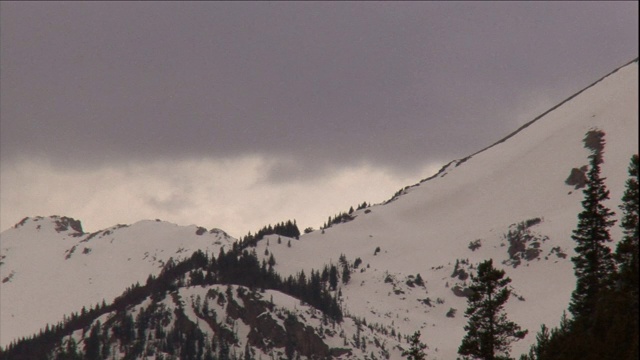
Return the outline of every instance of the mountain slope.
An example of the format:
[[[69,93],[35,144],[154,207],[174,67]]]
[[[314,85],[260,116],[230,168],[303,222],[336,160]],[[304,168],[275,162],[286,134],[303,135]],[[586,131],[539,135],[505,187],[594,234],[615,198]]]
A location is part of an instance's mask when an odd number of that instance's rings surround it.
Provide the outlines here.
[[[513,356],[525,352],[533,341],[541,323],[555,327],[567,305],[575,283],[571,260],[574,245],[570,237],[581,208],[582,192],[565,181],[588,162],[589,151],[584,148],[584,136],[595,127],[605,133],[603,175],[611,192],[610,208],[616,211],[623,191],[630,157],[638,150],[638,64],[636,60],[607,76],[495,144],[464,159],[453,161],[431,178],[404,189],[390,201],[355,211],[351,216],[353,220],[301,236],[299,240],[271,235],[258,242],[255,252],[266,261],[273,255],[276,261],[274,270],[286,276],[321,269],[327,264],[341,264],[340,257],[346,260],[352,273],[348,283],[338,285],[347,322],[358,318],[405,335],[420,329],[431,359],[453,359],[464,333],[465,287],[479,262],[490,258],[513,279],[514,296],[507,305],[508,317],[531,332],[527,337],[513,346]],[[82,230],[55,230],[61,218],[37,218],[2,233],[2,264],[0,274],[3,279],[1,300],[2,344],[35,331],[46,322],[59,321],[64,314],[115,296],[135,281],[143,283],[149,274],[159,274],[161,264],[171,257],[188,256],[197,248],[215,255],[220,247],[234,241],[221,232],[196,235],[198,227],[184,228],[165,223],[141,222],[127,228],[107,229],[113,233],[82,234]],[[297,307],[291,300],[282,300],[285,308]],[[185,288],[178,291],[185,296],[196,293]],[[614,227],[612,236],[619,240],[620,230]],[[390,357],[400,359],[397,348]],[[80,333],[76,340],[84,341]]]
[[[2,290],[0,294],[0,345],[4,346],[14,339],[35,333],[47,323],[52,324],[62,320],[63,316],[93,306],[102,301],[110,302],[129,286],[138,282],[143,284],[149,275],[157,275],[170,258],[176,261],[190,256],[197,249],[211,253],[218,253],[220,247],[232,244],[236,240],[219,229],[208,230],[194,226],[182,227],[162,221],[141,221],[132,225],[119,225],[90,234],[83,232],[81,222],[64,216],[26,218],[1,234],[2,263],[0,273]]]
[[[638,62],[633,62],[606,77],[504,141],[461,161],[453,161],[435,177],[405,190],[403,195],[388,203],[355,212],[353,221],[303,236],[291,249],[270,245],[269,249],[278,261],[276,271],[288,274],[304,269],[316,268],[329,260],[336,264],[340,253],[352,261],[359,257],[367,268],[352,275],[351,284],[343,289],[347,311],[386,324],[393,324],[404,334],[421,328],[424,341],[431,346],[431,356],[444,359],[453,359],[463,334],[465,299],[452,294],[453,283],[464,283],[451,277],[457,259],[468,259],[471,265],[490,258],[505,268],[515,290],[525,301],[512,299],[507,306],[510,318],[530,330],[531,335],[514,345],[514,353],[524,352],[532,342],[541,323],[553,326],[557,324],[575,286],[571,257],[574,245],[570,236],[577,223],[576,216],[581,209],[582,192],[565,183],[572,170],[588,164],[589,151],[584,148],[583,139],[590,129],[597,128],[605,132],[603,175],[611,192],[610,208],[616,210],[623,192],[630,158],[638,150]],[[520,232],[539,238],[540,251],[538,257],[515,268],[510,266],[509,241],[505,238],[510,231],[517,233],[515,224],[540,218],[540,222]],[[394,286],[385,281],[388,273],[401,284],[417,272],[427,281],[426,289]],[[444,304],[432,307],[420,305],[418,298],[444,299]],[[469,247],[470,243],[479,239],[482,246],[473,252]],[[458,309],[456,318],[447,318],[446,314],[451,308]],[[256,252],[262,254],[267,243],[261,241]],[[620,239],[618,227],[612,230],[613,238]],[[396,296],[395,290],[406,292]],[[377,246],[382,250],[374,255]]]

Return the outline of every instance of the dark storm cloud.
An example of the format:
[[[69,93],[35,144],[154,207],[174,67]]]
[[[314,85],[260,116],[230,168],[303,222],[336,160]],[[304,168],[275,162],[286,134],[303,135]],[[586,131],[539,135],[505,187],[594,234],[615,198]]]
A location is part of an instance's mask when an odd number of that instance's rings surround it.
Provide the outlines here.
[[[329,166],[369,163],[405,170],[431,159],[448,160],[472,153],[517,128],[513,112],[525,96],[539,92],[553,99],[551,106],[608,72],[638,55],[638,2],[497,3],[395,2],[316,3],[270,2],[141,2],[133,3],[111,2],[18,3],[1,2],[1,154],[3,163],[26,157],[46,157],[58,166],[86,168],[125,161],[141,162],[168,159],[199,158],[226,158],[255,154],[290,159],[273,169],[273,179],[301,176]]]

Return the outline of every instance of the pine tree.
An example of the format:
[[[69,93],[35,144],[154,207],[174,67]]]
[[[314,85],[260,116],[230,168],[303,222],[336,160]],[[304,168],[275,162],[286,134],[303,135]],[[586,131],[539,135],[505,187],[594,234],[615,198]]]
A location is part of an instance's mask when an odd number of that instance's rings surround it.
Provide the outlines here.
[[[411,337],[409,342],[410,344],[410,349],[402,351],[402,356],[407,356],[407,360],[426,360],[426,355],[423,350],[428,346],[420,342],[420,338],[421,334],[420,331],[416,331]]]
[[[329,281],[330,289],[332,290],[336,290],[338,282],[338,271],[336,266],[332,264],[330,268],[329,275]]]
[[[638,195],[638,156],[634,155],[631,160],[627,185],[620,208],[623,212],[621,225],[624,235],[613,256],[618,265],[618,270],[604,275],[599,279],[592,279],[591,287],[600,284],[598,291],[590,293],[590,304],[595,307],[588,312],[574,314],[574,321],[569,321],[564,315],[559,329],[552,329],[549,335],[542,331],[528,355],[523,356],[520,360],[563,360],[638,359],[638,232],[638,204],[640,200]],[[595,149],[603,150],[603,142],[591,141],[597,147],[588,146],[598,154]],[[593,248],[598,248],[598,242],[593,242]],[[585,279],[577,278],[578,284]],[[591,158],[596,162],[601,160]],[[602,139],[601,135],[595,139]],[[597,234],[597,230],[591,232]]]
[[[569,310],[576,320],[586,320],[594,313],[600,293],[609,287],[611,276],[614,271],[614,263],[610,248],[605,244],[611,241],[609,229],[616,221],[610,218],[615,214],[603,204],[609,197],[609,193],[604,183],[605,178],[600,177],[600,166],[603,162],[602,158],[604,145],[604,133],[597,130],[591,130],[585,138],[585,147],[591,149],[592,153],[589,157],[590,163],[586,187],[584,191],[583,210],[578,216],[578,226],[573,232],[572,238],[577,244],[575,250],[578,256],[572,257],[574,269],[577,280],[576,288],[572,294]]]
[[[528,354],[523,354],[519,360],[539,360],[544,359],[544,355],[547,348],[549,344],[551,336],[549,329],[545,324],[542,324],[540,330],[536,336],[536,343],[531,346]]]
[[[622,290],[629,291],[634,298],[637,306],[638,299],[639,267],[638,256],[640,255],[639,244],[639,232],[640,194],[638,182],[638,174],[639,159],[637,154],[632,156],[628,172],[630,176],[626,183],[626,188],[620,208],[623,212],[621,226],[623,230],[624,236],[618,245],[614,256],[619,267],[620,283]]]
[[[638,340],[640,316],[638,311],[639,301],[639,270],[638,258],[640,254],[639,243],[639,232],[640,194],[638,186],[638,167],[640,162],[636,153],[632,157],[628,170],[629,178],[626,183],[626,189],[623,195],[620,207],[622,213],[621,226],[624,234],[616,249],[614,256],[618,269],[615,279],[617,284],[607,307],[614,308],[613,313],[603,311],[603,316],[608,316],[613,322],[609,331],[609,342],[617,349],[626,349],[618,354],[618,358],[637,359],[639,355],[639,347]]]
[[[472,293],[468,298],[468,307],[464,315],[469,319],[468,323],[464,328],[467,332],[457,352],[465,359],[482,359],[486,360],[509,359],[510,343],[515,340],[522,339],[527,334],[527,330],[521,330],[520,326],[508,320],[504,310],[504,306],[511,293],[507,286],[511,281],[510,277],[504,278],[505,272],[494,268],[491,259],[478,264],[477,276],[471,276],[472,283],[469,287]]]
[[[95,360],[99,359],[101,354],[100,347],[100,327],[101,325],[99,319],[95,325],[91,328],[89,336],[85,341],[84,347],[85,353],[85,358],[89,360]]]
[[[66,348],[66,349],[59,352],[55,360],[78,360],[82,359],[82,355],[78,353],[77,349],[77,345],[76,341],[72,338],[71,338],[67,341]]]
[[[343,263],[342,277],[342,281],[345,285],[346,284],[350,281],[351,276],[351,272],[347,263]]]
[[[270,268],[270,269],[274,267],[272,266],[275,266],[276,262],[274,255],[273,256],[272,252],[268,260],[268,264]]]

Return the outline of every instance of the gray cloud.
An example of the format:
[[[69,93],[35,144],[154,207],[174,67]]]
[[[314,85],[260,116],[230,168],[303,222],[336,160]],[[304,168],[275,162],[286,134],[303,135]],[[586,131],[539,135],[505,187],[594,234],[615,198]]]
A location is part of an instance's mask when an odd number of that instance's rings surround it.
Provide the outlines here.
[[[44,158],[59,168],[91,169],[123,162],[142,163],[158,160],[221,159],[257,155],[283,160],[266,174],[269,181],[300,179],[330,169],[366,163],[405,173],[431,161],[465,156],[499,139],[525,121],[517,111],[531,112],[531,118],[612,69],[638,56],[638,2],[524,2],[520,3],[360,2],[351,3],[275,2],[156,2],[152,3],[80,2],[1,2],[1,110],[0,154],[2,162],[15,162],[25,158]]]
[[[269,223],[273,224],[288,219],[296,219],[301,228],[320,226],[329,214],[334,214],[366,201],[379,202],[386,200],[404,184],[413,183],[420,173],[435,173],[439,167],[435,164],[419,169],[409,176],[402,177],[375,167],[359,166],[343,169],[315,178],[274,183],[263,175],[275,162],[256,157],[245,157],[233,160],[163,161],[133,166],[104,167],[96,170],[60,169],[44,162],[26,161],[16,165],[0,164],[0,230],[8,229],[26,216],[47,215],[63,215],[82,220],[85,231],[92,232],[118,224],[130,224],[143,219],[160,219],[183,225],[195,224],[209,228],[218,227],[236,236],[242,236]]]

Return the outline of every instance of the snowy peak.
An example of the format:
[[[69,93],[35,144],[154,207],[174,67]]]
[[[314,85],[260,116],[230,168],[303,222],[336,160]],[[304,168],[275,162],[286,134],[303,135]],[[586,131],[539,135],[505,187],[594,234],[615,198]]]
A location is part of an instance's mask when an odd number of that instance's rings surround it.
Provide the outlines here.
[[[61,321],[64,315],[83,307],[89,307],[103,300],[110,301],[132,284],[144,282],[148,276],[158,274],[167,262],[183,260],[197,250],[216,255],[222,247],[230,247],[236,240],[220,229],[209,230],[195,225],[181,226],[158,220],[147,220],[128,225],[117,225],[91,233],[85,233],[79,220],[63,216],[37,217],[24,219],[11,228],[1,233],[0,260],[0,275],[2,290],[0,294],[0,311],[2,318],[0,325],[0,345],[4,346],[13,339],[35,333],[46,324]]]

